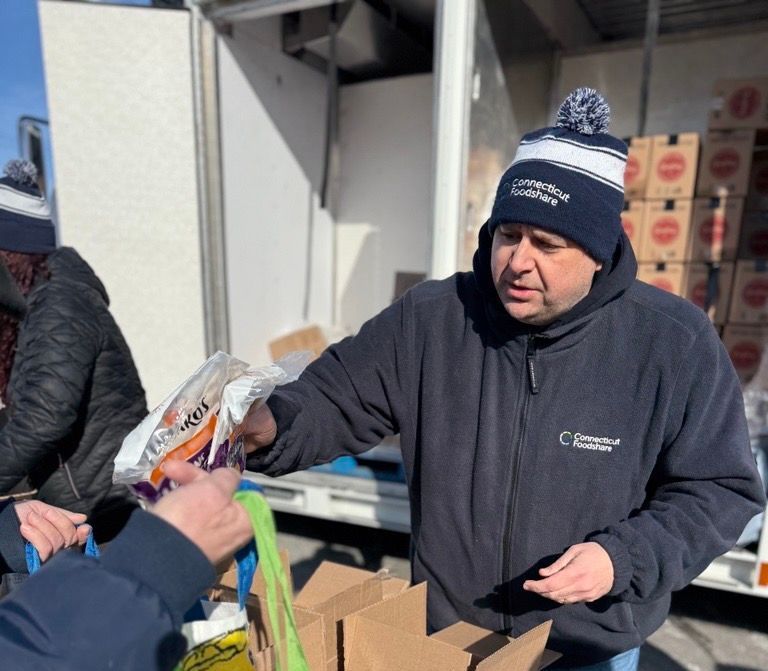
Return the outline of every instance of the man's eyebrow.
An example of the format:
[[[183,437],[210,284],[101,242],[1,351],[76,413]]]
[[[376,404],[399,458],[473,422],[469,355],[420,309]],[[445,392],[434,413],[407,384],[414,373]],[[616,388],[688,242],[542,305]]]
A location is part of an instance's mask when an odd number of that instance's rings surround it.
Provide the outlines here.
[[[555,234],[550,233],[546,231],[540,231],[536,230],[538,231],[533,231],[533,235],[538,239],[549,243],[565,245],[567,240]]]

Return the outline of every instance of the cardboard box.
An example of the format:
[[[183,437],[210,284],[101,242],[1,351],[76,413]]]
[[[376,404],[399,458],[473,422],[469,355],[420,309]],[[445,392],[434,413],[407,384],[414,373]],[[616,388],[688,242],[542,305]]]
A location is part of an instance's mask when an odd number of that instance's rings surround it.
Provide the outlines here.
[[[768,263],[763,260],[750,261],[746,260],[737,261],[734,281],[734,285],[729,314],[729,323],[752,324],[768,323]]]
[[[652,137],[633,137],[625,139],[628,146],[628,154],[624,177],[624,194],[626,200],[643,199],[645,195],[651,158]]]
[[[640,254],[640,247],[642,240],[642,233],[645,214],[645,201],[626,201],[621,216],[621,222],[626,235],[630,242],[637,258]]]
[[[375,573],[326,561],[316,570],[294,600],[295,606],[321,616],[324,626],[325,640],[324,647],[327,671],[340,671],[344,668],[342,647],[344,618],[405,590],[408,586],[408,581],[392,577],[386,572]]]
[[[328,344],[322,331],[318,326],[312,325],[289,333],[269,342],[270,355],[273,361],[276,361],[290,352],[301,351],[308,351],[312,353],[312,359],[319,357]]]
[[[747,195],[756,131],[751,129],[739,129],[741,130],[714,131],[707,134],[702,147],[697,179],[696,194],[700,196],[743,196]]]
[[[659,135],[652,138],[651,164],[646,191],[646,199],[681,199],[692,198],[694,194],[700,141],[698,133],[684,133],[677,135]]]
[[[686,259],[692,261],[731,261],[736,258],[738,249],[744,198],[698,198],[694,200],[690,235]]]
[[[768,326],[749,326],[728,324],[723,328],[722,340],[742,384],[749,382],[757,371],[760,365],[765,348],[768,343]]]
[[[685,272],[684,264],[678,263],[640,263],[638,266],[638,272],[637,276],[638,280],[642,281],[665,291],[678,295],[682,294]]]
[[[643,221],[639,260],[645,262],[657,262],[684,261],[687,255],[692,212],[692,200],[669,200],[667,201],[646,201]]]
[[[254,577],[246,604],[249,623],[248,644],[255,671],[271,671],[275,668],[276,638],[269,624],[266,602],[266,584],[259,568]],[[324,622],[322,616],[293,605],[293,609],[298,635],[311,671],[327,671],[328,665],[325,654],[325,637]],[[210,600],[237,602],[237,574],[233,565],[226,571],[219,575],[217,581],[208,594]],[[286,553],[281,551],[281,558],[290,582],[290,567]],[[278,604],[278,621],[282,622],[284,612],[282,604]]]
[[[547,621],[517,638],[511,638],[462,622],[457,623],[431,636],[426,635],[427,584],[423,583],[345,619],[344,630],[345,671],[533,671],[543,668],[558,659],[560,655],[545,649],[552,621]]]
[[[683,296],[708,313],[714,324],[724,324],[727,319],[733,279],[734,263],[711,264],[703,263],[692,263],[686,265],[683,292]]]
[[[714,129],[762,128],[768,126],[768,76],[750,79],[719,80],[714,84],[708,127]]]
[[[748,187],[746,204],[745,205],[748,210],[768,210],[768,150],[758,150],[753,153]]]
[[[768,211],[758,211],[748,212],[743,215],[738,253],[738,258],[743,259],[768,259]]]

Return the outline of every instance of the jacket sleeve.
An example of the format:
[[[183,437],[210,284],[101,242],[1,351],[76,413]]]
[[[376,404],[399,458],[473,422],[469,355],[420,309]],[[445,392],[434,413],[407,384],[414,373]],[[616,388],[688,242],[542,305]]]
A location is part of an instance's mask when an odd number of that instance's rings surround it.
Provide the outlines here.
[[[267,402],[275,417],[278,429],[277,439],[272,447],[255,453],[248,458],[247,468],[274,476],[304,469],[316,464],[326,463],[344,454],[359,454],[379,444],[384,437],[398,433],[406,415],[407,373],[411,365],[408,343],[409,320],[405,318],[409,299],[407,295],[363,325],[357,335],[332,346],[307,368],[298,381],[276,390]]]
[[[172,670],[186,651],[186,642],[178,631],[184,614],[215,578],[214,568],[201,552],[177,530],[149,513],[138,510],[118,537],[109,545],[100,561],[70,551],[62,552],[0,602],[0,657],[6,667],[21,671],[101,671],[114,668],[129,671]]]
[[[655,600],[670,591],[683,588],[705,569],[713,559],[732,548],[748,521],[765,506],[765,495],[750,447],[742,396],[737,378],[726,351],[708,323],[698,334],[680,371],[671,404],[664,442],[642,509],[625,520],[591,536],[589,540],[599,542],[610,555],[614,565],[614,584],[610,594],[631,603]]]
[[[13,499],[0,502],[0,574],[9,572],[26,573],[25,541],[20,532],[20,521],[16,514]]]
[[[78,416],[100,347],[100,332],[96,320],[89,319],[87,313],[74,317],[74,307],[63,304],[52,295],[45,295],[30,311],[19,332],[17,359],[14,363],[12,377],[12,410],[9,421],[0,432],[0,493],[9,491],[45,458],[52,456],[61,440],[72,431],[78,420]]]

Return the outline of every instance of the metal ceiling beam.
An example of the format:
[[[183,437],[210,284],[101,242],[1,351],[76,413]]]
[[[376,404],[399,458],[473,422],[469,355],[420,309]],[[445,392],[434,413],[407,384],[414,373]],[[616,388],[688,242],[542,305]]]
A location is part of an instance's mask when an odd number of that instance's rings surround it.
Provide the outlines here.
[[[536,17],[551,41],[557,44],[564,50],[581,47],[599,42],[601,37],[579,5],[575,0],[523,0],[525,4]]]
[[[269,16],[331,4],[334,0],[191,0],[200,8],[207,19],[215,21],[222,21],[229,22],[241,20],[259,19]]]

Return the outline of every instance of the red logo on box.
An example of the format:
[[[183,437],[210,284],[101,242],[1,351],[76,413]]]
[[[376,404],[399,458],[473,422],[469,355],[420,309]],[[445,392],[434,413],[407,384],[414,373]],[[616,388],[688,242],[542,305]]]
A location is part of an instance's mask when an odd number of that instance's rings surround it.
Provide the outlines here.
[[[667,216],[660,218],[654,222],[651,232],[652,238],[655,243],[661,245],[668,245],[674,242],[678,237],[680,233],[680,226],[676,218],[671,216]]]
[[[695,285],[691,293],[690,299],[694,304],[703,309],[705,306],[707,294],[707,281],[703,280]]]
[[[640,173],[640,164],[636,157],[630,154],[627,159],[625,170],[624,179],[625,185],[629,184],[636,180]]]
[[[675,151],[670,151],[663,156],[657,167],[657,173],[660,179],[667,182],[672,182],[678,180],[684,173],[686,166],[685,158],[682,153]]]
[[[627,216],[622,216],[621,219],[623,228],[628,238],[632,239],[634,235],[634,226],[631,220]]]
[[[750,86],[745,86],[735,91],[729,99],[729,110],[731,115],[737,119],[746,119],[754,115],[757,110],[760,103],[760,94],[757,88]]]
[[[748,243],[748,247],[752,255],[759,258],[768,258],[768,231],[764,230],[758,230],[751,234]]]
[[[744,288],[742,294],[744,302],[750,307],[755,309],[762,308],[768,300],[768,280],[761,278],[756,278],[749,282]]]
[[[725,179],[735,174],[739,168],[741,162],[740,157],[737,151],[731,148],[724,148],[719,151],[711,158],[709,167],[712,175],[718,179]]]
[[[746,341],[735,344],[731,349],[729,353],[734,367],[738,370],[747,370],[755,368],[759,365],[762,353],[760,348],[756,343]]]
[[[764,195],[768,193],[768,166],[763,166],[757,171],[753,182],[755,190],[759,193]]]
[[[662,290],[672,293],[674,293],[674,288],[671,281],[665,278],[656,278],[650,283],[654,286]]]
[[[716,213],[702,223],[699,231],[700,239],[704,244],[709,246],[722,244],[728,230],[728,224],[726,218],[720,213]]]

